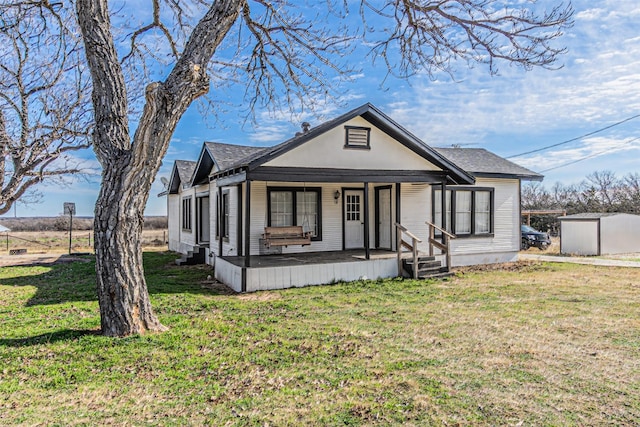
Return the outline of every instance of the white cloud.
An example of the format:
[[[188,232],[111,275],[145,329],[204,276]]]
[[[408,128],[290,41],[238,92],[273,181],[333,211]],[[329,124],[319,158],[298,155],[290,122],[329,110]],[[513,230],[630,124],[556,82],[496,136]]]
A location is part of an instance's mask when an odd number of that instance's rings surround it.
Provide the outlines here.
[[[534,140],[541,136],[553,138],[553,134],[569,128],[595,129],[634,114],[640,107],[640,39],[637,35],[635,15],[639,8],[632,2],[606,2],[606,7],[577,11],[575,26],[567,31],[568,36],[562,39],[570,51],[563,59],[566,67],[555,71],[536,69],[527,73],[516,68],[502,65],[500,76],[487,77],[488,71],[482,67],[471,68],[462,75],[463,81],[458,83],[447,80],[432,82],[426,79],[414,83],[412,90],[397,92],[385,107],[392,116],[426,141],[438,145],[465,142],[478,143],[502,154],[508,154],[511,149],[509,140],[499,142],[503,137],[516,135],[527,136]]]

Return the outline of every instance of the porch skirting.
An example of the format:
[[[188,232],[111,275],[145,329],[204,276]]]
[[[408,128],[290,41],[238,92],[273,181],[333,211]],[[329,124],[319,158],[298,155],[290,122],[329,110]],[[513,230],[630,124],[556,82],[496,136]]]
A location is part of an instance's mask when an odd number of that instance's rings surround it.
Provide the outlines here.
[[[247,268],[222,257],[218,257],[215,261],[215,278],[237,292],[249,292],[328,284],[353,281],[361,279],[372,279],[396,277],[398,273],[397,261],[396,257],[383,257],[367,260],[352,256],[350,260],[335,262],[326,262],[295,264],[295,260],[289,265],[264,265]]]

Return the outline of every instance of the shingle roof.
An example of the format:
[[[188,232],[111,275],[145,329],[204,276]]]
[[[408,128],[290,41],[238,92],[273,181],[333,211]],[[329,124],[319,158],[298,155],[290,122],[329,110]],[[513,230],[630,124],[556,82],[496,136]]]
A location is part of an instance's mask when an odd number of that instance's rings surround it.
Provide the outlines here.
[[[194,170],[196,166],[196,161],[176,160],[175,163],[176,169],[178,173],[181,183],[189,183],[193,174]]]
[[[544,176],[516,164],[493,153],[481,148],[435,148],[435,150],[464,170],[476,176],[514,176],[522,179],[535,180],[542,180]]]
[[[218,166],[220,170],[224,170],[232,168],[236,166],[244,164],[260,155],[273,147],[266,148],[262,147],[246,146],[229,144],[214,142],[205,142],[205,144]]]

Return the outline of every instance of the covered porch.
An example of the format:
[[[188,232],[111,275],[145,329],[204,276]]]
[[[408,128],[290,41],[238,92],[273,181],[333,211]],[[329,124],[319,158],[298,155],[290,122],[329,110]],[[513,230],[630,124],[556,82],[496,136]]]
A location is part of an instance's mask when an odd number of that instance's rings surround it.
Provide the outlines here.
[[[372,279],[397,276],[398,268],[396,252],[385,250],[368,250],[368,257],[365,250],[347,250],[343,251],[314,252],[274,255],[250,255],[250,267],[245,266],[246,256],[226,256],[216,258],[215,264],[216,278],[238,292],[253,292],[262,290],[281,289],[364,279]]]
[[[428,254],[420,254],[418,250],[419,239],[402,226],[396,223],[397,250],[373,249],[358,249],[335,251],[301,252],[297,253],[239,256],[222,256],[215,259],[216,278],[238,292],[249,292],[336,283],[336,282],[375,279],[404,276],[408,274],[417,279],[425,271],[429,277],[448,275],[451,264],[449,241],[450,234],[442,230],[444,244],[434,238],[434,231],[439,228],[429,222]],[[438,255],[434,256],[434,248],[439,249],[441,260],[435,260]]]

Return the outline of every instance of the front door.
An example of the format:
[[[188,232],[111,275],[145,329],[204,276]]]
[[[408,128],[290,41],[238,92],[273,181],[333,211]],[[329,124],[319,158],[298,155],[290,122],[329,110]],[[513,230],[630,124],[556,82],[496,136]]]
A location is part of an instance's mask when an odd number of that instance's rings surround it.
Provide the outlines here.
[[[377,248],[392,250],[391,243],[392,228],[391,217],[391,187],[382,187],[380,188],[376,188],[376,209],[377,231]]]
[[[362,190],[344,190],[344,213],[345,235],[345,249],[364,248],[364,223],[363,202],[364,194]]]
[[[204,197],[198,197],[197,200],[196,214],[197,214],[196,222],[197,228],[197,236],[198,244],[209,243],[210,239],[210,221],[209,214],[210,210],[209,201],[209,197],[208,196]]]

